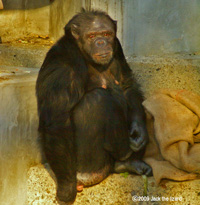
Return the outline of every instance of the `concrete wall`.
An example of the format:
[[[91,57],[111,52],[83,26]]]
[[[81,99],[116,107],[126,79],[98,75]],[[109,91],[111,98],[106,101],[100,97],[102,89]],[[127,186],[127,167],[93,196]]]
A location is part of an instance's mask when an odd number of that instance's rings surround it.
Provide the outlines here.
[[[17,10],[22,9],[34,9],[43,7],[49,5],[50,1],[51,2],[55,0],[2,0],[4,8],[4,10],[14,10],[19,9]]]
[[[137,0],[136,9],[134,13],[134,20],[132,23],[133,34],[134,38],[132,46],[133,46],[133,53],[139,55],[143,55],[168,53],[191,52],[195,52],[200,51],[200,23],[200,0],[194,0],[190,1],[186,0],[173,1],[151,0],[146,1],[144,0]],[[130,49],[129,47],[129,52],[131,52]]]
[[[0,108],[0,204],[26,205],[27,187],[26,189],[27,179],[27,172],[30,166],[39,163],[40,159],[40,154],[38,151],[37,138],[38,134],[37,131],[38,125],[37,108],[35,94],[35,83],[38,72],[38,69],[18,69],[18,72],[13,68],[1,69],[0,82],[0,97],[1,101]]]
[[[32,34],[44,35],[48,35],[49,33],[49,20],[50,10],[48,4],[47,4],[49,0],[44,0],[43,3],[45,4],[39,4],[39,0],[35,1],[35,8],[34,5],[34,1],[22,0],[4,0],[4,10],[0,10],[0,35],[2,39],[3,42],[8,41],[15,39],[17,39],[24,36],[28,36]],[[39,5],[43,5],[43,7],[39,7]],[[26,8],[26,10],[23,9]]]
[[[57,0],[53,2],[50,7],[50,37],[55,40],[56,40],[61,37],[64,33],[64,27],[71,18],[78,12],[80,12],[82,5],[83,0]]]
[[[131,56],[136,55],[169,54],[184,52],[190,52],[192,53],[200,51],[200,6],[200,0],[194,0],[190,1],[186,0],[173,1],[169,0],[124,0],[79,0],[72,1],[68,0],[58,0],[55,2],[56,8],[51,6],[51,26],[50,35],[56,39],[63,34],[63,27],[72,16],[83,6],[94,9],[100,9],[106,11],[114,19],[118,21],[118,36],[125,50],[125,54]]]
[[[138,55],[154,55],[180,53],[195,53],[200,51],[200,0],[194,0],[190,1],[186,0],[173,1],[169,0],[106,0],[56,0],[49,6],[38,8],[40,0],[36,0],[34,5],[36,9],[32,9],[34,0],[13,0],[20,2],[22,6],[25,5],[30,10],[24,10],[0,11],[0,37],[7,39],[24,35],[28,35],[31,33],[45,35],[49,34],[51,38],[56,40],[63,35],[63,27],[73,15],[80,11],[81,7],[105,10],[114,19],[118,21],[118,36],[121,41],[125,51],[125,54],[129,56]],[[45,0],[43,5],[47,5],[49,0]],[[3,0],[7,2],[12,0]]]

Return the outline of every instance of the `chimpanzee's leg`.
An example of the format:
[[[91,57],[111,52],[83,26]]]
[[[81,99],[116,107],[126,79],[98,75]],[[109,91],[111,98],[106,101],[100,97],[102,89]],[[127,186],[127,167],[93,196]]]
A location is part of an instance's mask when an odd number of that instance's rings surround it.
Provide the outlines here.
[[[46,158],[57,179],[57,192],[58,200],[66,202],[68,202],[64,204],[72,204],[75,199],[77,191],[76,188],[76,154],[74,137],[68,137],[68,139],[55,137],[46,133],[45,132],[41,138],[43,150]]]
[[[124,109],[114,98],[107,89],[97,88],[93,90],[85,94],[85,95],[73,111],[73,120],[75,129],[75,133],[77,145],[77,165],[78,177],[79,183],[86,185],[91,185],[99,182],[105,178],[113,168],[114,164],[114,158],[118,160],[122,158],[126,158],[131,155],[132,152],[129,146],[129,139],[127,121],[125,114]]]

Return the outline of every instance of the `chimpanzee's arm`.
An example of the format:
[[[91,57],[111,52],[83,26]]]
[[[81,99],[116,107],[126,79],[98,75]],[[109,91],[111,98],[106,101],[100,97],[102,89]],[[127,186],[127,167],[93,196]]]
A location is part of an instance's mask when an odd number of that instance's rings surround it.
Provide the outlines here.
[[[143,106],[142,107],[143,96],[139,85],[134,78],[132,71],[127,63],[121,46],[119,41],[118,40],[117,47],[116,57],[121,67],[121,75],[122,77],[121,82],[124,93],[128,106],[128,115],[130,132],[131,138],[130,137],[131,143],[131,147],[135,152],[138,151],[145,146],[148,141],[148,135],[145,123],[145,114]]]
[[[69,41],[65,42],[65,39],[61,39],[48,53],[39,73],[36,86],[36,91],[38,104],[39,122],[39,128],[43,149],[48,162],[56,176],[58,185],[57,191],[57,195],[60,200],[68,202],[74,200],[76,195],[76,155],[74,131],[73,125],[70,118],[73,109],[84,94],[84,88],[87,76],[87,69],[83,60],[75,46]]]
[[[39,131],[45,128],[45,132],[53,135],[60,136],[71,134],[72,129],[69,129],[69,125],[71,127],[70,117],[70,113],[74,106],[78,103],[80,99],[84,94],[84,90],[87,79],[87,67],[83,58],[81,54],[76,45],[71,42],[63,37],[55,46],[50,49],[40,70],[37,81],[36,86],[36,91],[38,103],[38,108],[40,119],[40,124]]]

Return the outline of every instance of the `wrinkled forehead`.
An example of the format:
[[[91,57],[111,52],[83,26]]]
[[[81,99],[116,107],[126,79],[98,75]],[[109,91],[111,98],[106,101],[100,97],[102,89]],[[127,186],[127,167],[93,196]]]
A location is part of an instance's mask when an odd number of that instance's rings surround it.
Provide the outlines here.
[[[101,17],[96,17],[91,20],[87,22],[87,24],[85,28],[83,28],[84,33],[94,32],[103,31],[113,31],[114,33],[114,23],[108,18],[103,16]]]

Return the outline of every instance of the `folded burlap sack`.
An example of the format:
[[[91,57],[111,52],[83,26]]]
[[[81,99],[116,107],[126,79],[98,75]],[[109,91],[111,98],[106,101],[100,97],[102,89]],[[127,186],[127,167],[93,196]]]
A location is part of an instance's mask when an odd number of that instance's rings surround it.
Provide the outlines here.
[[[154,177],[157,183],[159,183],[161,179],[165,178],[179,181],[195,179],[200,173],[200,96],[190,91],[184,90],[161,90],[145,100],[143,104],[147,112],[147,124],[149,132],[150,141],[145,152],[144,161],[152,167]]]

